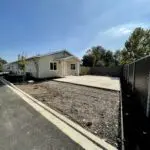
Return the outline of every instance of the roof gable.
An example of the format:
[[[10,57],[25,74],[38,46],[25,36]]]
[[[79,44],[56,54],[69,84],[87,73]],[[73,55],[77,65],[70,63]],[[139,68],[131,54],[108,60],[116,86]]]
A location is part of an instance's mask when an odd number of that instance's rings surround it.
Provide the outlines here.
[[[27,60],[32,60],[36,58],[39,58],[52,55],[56,55],[56,58],[66,58],[64,57],[74,56],[75,58],[75,56],[66,50],[60,50],[62,51],[57,51],[45,54],[41,55],[33,56],[26,59]],[[10,64],[16,63],[19,61],[15,61],[13,62],[7,64]],[[59,55],[60,53],[60,57]],[[61,54],[62,54],[62,55],[61,56]],[[58,54],[58,57],[57,56]]]
[[[38,57],[42,57],[46,56],[55,55],[62,53],[62,55],[67,56],[73,56],[71,53],[66,50],[60,50],[62,51],[57,51],[49,53],[43,55],[39,55]]]

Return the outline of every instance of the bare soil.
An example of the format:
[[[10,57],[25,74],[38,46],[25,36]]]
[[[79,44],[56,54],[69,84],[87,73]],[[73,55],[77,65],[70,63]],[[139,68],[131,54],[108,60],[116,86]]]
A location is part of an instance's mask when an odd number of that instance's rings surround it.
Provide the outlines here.
[[[40,101],[41,101],[47,105],[65,115],[85,128],[91,132],[104,139],[109,143],[110,143],[116,147],[118,147],[118,144],[120,140],[120,127],[119,96],[119,92],[99,89],[82,86],[74,85],[66,83],[62,83],[54,81],[49,81],[47,82],[42,82],[38,83],[30,84],[17,85],[19,88],[31,95]]]

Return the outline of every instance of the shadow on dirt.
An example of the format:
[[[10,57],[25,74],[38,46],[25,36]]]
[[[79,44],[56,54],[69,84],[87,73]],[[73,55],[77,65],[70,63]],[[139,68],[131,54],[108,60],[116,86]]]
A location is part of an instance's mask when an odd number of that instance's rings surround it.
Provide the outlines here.
[[[54,77],[56,78],[52,77],[54,78],[44,78],[40,79],[36,78],[33,77],[28,75],[27,76],[12,74],[9,74],[2,76],[7,80],[16,85],[23,84],[34,83],[38,83],[51,80],[58,78],[60,77]]]

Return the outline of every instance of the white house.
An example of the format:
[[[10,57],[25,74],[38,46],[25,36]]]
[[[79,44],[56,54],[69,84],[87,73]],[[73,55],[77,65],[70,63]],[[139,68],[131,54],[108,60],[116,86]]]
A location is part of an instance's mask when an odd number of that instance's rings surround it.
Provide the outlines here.
[[[59,51],[43,55],[40,55],[32,57],[26,59],[26,65],[25,70],[26,74],[27,72],[31,73],[32,76],[36,78],[40,78],[57,77],[62,77],[70,75],[79,75],[80,67],[80,61],[77,57],[73,55],[69,52],[65,50],[61,50],[63,51]],[[3,66],[3,70],[7,72],[11,71],[14,73],[19,74],[20,72],[19,68],[18,67],[18,62],[17,61],[10,63],[6,64]]]

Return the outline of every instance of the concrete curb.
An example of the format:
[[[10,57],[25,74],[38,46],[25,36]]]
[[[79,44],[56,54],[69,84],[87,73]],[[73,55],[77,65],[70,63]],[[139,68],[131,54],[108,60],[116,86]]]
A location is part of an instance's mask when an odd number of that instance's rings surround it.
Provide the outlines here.
[[[0,78],[1,81],[5,84],[7,84],[27,97],[35,103],[39,105],[41,107],[42,107],[50,113],[52,114],[59,119],[71,127],[84,136],[93,142],[101,148],[105,150],[117,150],[117,148],[116,148],[103,140],[83,128],[79,125],[75,123],[66,117],[61,114],[60,114],[54,110],[44,104],[31,96],[18,88],[13,84],[8,81],[4,79]]]

